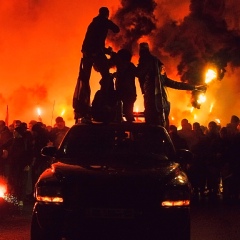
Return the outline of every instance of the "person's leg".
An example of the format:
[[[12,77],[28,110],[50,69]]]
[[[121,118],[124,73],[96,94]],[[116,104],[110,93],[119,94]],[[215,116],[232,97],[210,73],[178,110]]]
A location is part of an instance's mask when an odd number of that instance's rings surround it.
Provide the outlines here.
[[[125,116],[126,120],[130,122],[135,121],[133,114],[133,112],[134,102],[130,100],[123,99],[123,113]]]
[[[75,91],[74,97],[75,101],[74,106],[75,112],[78,116],[77,118],[83,117],[90,113],[90,96],[91,92],[90,85],[90,78],[93,61],[92,57],[88,57],[84,56],[81,61],[78,79],[77,85]]]
[[[110,90],[111,92],[112,88],[111,90],[112,84],[112,78],[109,72],[109,61],[104,53],[97,56],[94,61],[94,65],[95,65],[97,69],[100,73],[102,77],[101,81],[100,82],[101,87],[101,91],[107,96]]]

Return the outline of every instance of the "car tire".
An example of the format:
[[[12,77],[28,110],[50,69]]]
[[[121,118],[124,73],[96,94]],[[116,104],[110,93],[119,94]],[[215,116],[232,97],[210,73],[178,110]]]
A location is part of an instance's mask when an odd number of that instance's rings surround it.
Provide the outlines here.
[[[61,237],[55,232],[53,232],[45,230],[39,225],[37,217],[35,213],[33,213],[31,224],[31,231],[30,236],[31,234],[31,240],[44,240],[48,239],[55,240],[61,240]]]

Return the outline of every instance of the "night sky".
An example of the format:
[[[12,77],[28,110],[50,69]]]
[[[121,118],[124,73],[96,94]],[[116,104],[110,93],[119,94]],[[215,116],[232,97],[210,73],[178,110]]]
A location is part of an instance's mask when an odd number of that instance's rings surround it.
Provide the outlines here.
[[[191,92],[168,89],[169,97],[172,105],[169,122],[178,126],[182,118],[187,117],[191,123],[197,121],[205,125],[211,120],[220,119],[222,125],[228,123],[232,114],[240,116],[240,105],[239,100],[240,86],[239,82],[240,68],[240,7],[237,1],[231,0],[204,0],[181,1],[177,0],[168,1],[132,0],[125,1],[109,0],[98,1],[94,0],[85,1],[73,0],[69,1],[65,0],[14,0],[8,1],[0,0],[0,53],[0,79],[1,83],[0,94],[0,102],[1,106],[0,119],[5,119],[7,104],[9,109],[9,122],[18,119],[27,122],[33,119],[38,120],[37,108],[41,109],[42,121],[48,125],[52,124],[57,116],[62,114],[67,123],[70,127],[74,122],[72,104],[72,97],[78,74],[78,69],[81,56],[80,50],[87,26],[98,13],[99,6],[107,6],[110,10],[110,17],[121,27],[121,32],[117,36],[110,35],[106,45],[111,46],[116,51],[123,47],[131,49],[134,55],[132,60],[136,65],[138,60],[138,42],[147,41],[150,45],[151,51],[165,64],[168,77],[175,80],[198,84],[202,84],[204,80],[204,73],[207,67],[214,66],[222,73],[221,78],[209,84],[206,94],[207,101],[201,105],[200,109],[194,109],[191,113]],[[99,88],[100,74],[93,71],[91,79],[92,97]],[[135,104],[135,109],[143,111],[143,102],[141,94],[138,89],[138,98]],[[138,87],[138,79],[135,83]]]

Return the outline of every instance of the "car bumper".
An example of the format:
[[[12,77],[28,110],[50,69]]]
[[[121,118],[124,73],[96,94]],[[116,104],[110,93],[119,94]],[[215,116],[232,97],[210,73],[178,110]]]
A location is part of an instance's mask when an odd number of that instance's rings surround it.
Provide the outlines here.
[[[158,237],[167,236],[171,236],[173,233],[172,239],[187,239],[190,237],[190,219],[189,208],[166,208],[152,209],[136,210],[132,211],[131,209],[126,210],[118,209],[75,209],[73,210],[64,208],[64,205],[51,205],[36,203],[33,212],[36,216],[40,227],[48,231],[61,231],[61,235],[67,239],[129,239],[138,238],[149,239]],[[179,238],[175,234],[183,236]]]

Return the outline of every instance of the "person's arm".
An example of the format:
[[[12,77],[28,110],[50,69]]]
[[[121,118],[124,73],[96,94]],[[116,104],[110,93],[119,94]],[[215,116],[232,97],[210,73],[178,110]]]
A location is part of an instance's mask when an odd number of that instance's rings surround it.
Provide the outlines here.
[[[110,20],[108,20],[108,29],[109,29],[115,33],[119,33],[120,32],[120,28],[113,22]]]
[[[162,75],[160,76],[164,78],[164,85],[168,87],[170,87],[174,89],[182,90],[199,91],[206,91],[206,85],[194,85],[186,83],[175,81],[171,79],[169,79],[166,75]]]

